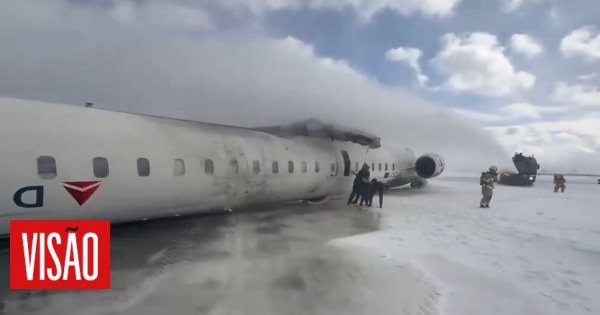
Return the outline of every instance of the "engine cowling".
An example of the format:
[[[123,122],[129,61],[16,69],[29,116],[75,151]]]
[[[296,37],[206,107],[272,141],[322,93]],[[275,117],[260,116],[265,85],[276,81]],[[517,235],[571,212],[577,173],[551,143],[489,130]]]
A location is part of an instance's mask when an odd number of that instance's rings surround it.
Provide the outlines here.
[[[428,153],[420,156],[415,163],[415,170],[418,176],[422,178],[432,178],[440,175],[444,171],[445,167],[445,161],[440,155],[432,153]]]

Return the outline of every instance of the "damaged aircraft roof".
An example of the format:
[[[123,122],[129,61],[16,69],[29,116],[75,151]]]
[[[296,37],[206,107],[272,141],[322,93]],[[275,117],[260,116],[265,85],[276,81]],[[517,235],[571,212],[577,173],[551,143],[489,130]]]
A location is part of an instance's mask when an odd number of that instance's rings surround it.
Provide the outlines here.
[[[328,138],[340,141],[349,141],[375,149],[381,147],[380,138],[371,134],[365,132],[337,126],[314,119],[310,119],[287,125],[252,128],[254,130],[260,131],[280,136],[302,136],[318,138]]]

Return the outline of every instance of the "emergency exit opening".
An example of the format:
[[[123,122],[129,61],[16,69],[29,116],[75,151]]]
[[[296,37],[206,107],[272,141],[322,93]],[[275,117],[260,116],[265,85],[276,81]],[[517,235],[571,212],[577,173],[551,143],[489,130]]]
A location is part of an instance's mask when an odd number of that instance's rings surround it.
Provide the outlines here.
[[[348,152],[344,150],[342,150],[341,153],[343,158],[344,166],[344,176],[350,176],[351,167],[351,163]]]

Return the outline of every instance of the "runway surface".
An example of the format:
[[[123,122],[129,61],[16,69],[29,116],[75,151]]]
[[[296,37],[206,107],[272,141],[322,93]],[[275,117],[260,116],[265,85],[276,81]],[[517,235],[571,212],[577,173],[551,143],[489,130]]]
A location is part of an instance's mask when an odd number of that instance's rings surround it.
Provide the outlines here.
[[[353,285],[351,276],[356,268],[341,251],[323,247],[331,239],[372,231],[378,228],[379,214],[347,205],[339,200],[328,204],[316,206],[293,204],[270,210],[186,218],[114,227],[111,234],[111,290],[103,292],[28,292],[8,290],[8,253],[5,247],[0,254],[0,296],[5,300],[1,314],[236,314],[331,314],[346,310],[349,314],[352,302],[348,294],[355,294],[345,287]]]
[[[496,186],[490,209],[480,209],[481,190],[476,176],[459,178],[446,177],[430,181],[431,185],[422,189],[399,189],[385,195],[383,209],[348,206],[341,199],[319,206],[293,204],[266,211],[152,222],[116,228],[112,232],[112,290],[105,292],[33,292],[29,294],[8,291],[8,259],[6,251],[0,255],[1,294],[7,298],[3,314],[107,314],[212,314],[309,314],[482,315],[583,315],[600,314],[600,303],[596,297],[600,287],[600,237],[599,186],[595,178],[569,179],[565,193],[553,193],[551,178],[539,178],[533,187]]]
[[[386,262],[413,266],[427,275],[427,281],[436,285],[435,309],[421,313],[415,312],[405,314],[484,315],[600,315],[600,301],[597,297],[600,289],[600,187],[594,178],[567,178],[567,187],[565,193],[553,193],[552,177],[540,177],[533,187],[496,186],[490,209],[479,209],[481,194],[477,173],[469,178],[444,177],[430,181],[431,186],[420,191],[400,190],[387,195],[382,213],[381,229],[375,232],[334,240],[329,243],[347,250],[365,251],[361,257],[368,255]]]

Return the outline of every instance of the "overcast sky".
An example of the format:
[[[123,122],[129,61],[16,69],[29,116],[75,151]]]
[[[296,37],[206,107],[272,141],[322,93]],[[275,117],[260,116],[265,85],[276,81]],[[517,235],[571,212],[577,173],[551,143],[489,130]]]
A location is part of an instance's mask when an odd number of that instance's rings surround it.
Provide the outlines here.
[[[325,119],[381,135],[386,143],[415,148],[417,152],[434,151],[444,154],[452,165],[479,170],[493,164],[507,166],[507,156],[517,151],[535,155],[547,170],[600,172],[600,25],[598,18],[600,0],[265,0],[17,0],[0,0],[0,94],[4,96],[78,104],[93,101],[98,107],[231,124],[269,125],[313,117]]]

